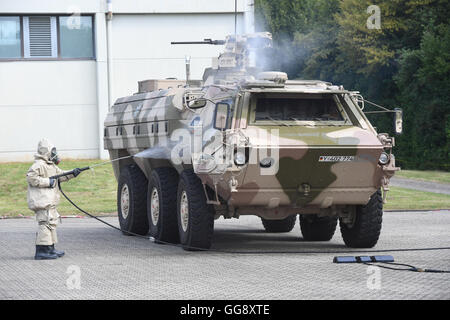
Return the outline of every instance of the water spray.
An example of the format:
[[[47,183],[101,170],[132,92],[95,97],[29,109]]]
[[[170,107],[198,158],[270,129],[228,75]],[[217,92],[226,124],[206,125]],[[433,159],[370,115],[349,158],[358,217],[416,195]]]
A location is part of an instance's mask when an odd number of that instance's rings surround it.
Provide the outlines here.
[[[123,157],[122,157],[111,160],[96,164],[92,165],[87,168],[92,169],[95,167],[100,166],[111,163],[117,161],[130,158],[135,157],[133,156],[125,156]]]

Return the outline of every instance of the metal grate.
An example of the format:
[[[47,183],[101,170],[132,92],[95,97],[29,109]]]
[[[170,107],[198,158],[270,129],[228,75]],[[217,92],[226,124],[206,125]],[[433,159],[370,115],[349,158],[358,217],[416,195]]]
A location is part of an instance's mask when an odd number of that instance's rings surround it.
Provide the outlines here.
[[[25,58],[40,58],[57,57],[56,27],[56,18],[49,16],[30,16],[28,17],[24,17],[24,42]]]
[[[51,21],[50,17],[29,17],[29,28],[30,50],[30,57],[52,56],[52,42]]]

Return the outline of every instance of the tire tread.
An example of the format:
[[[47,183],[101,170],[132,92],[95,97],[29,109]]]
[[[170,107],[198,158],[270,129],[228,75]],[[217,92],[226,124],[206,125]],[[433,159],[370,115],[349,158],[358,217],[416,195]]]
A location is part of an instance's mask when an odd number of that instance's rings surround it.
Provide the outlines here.
[[[147,210],[149,227],[151,223],[150,206],[151,187],[150,187],[152,179],[159,179],[160,194],[160,219],[163,219],[158,223],[161,223],[159,234],[152,235],[158,240],[164,242],[175,243],[179,242],[177,217],[176,213],[178,178],[178,173],[173,167],[162,167],[156,168],[152,171],[152,176],[149,183],[148,194],[148,208]],[[155,174],[158,177],[154,177]]]
[[[342,221],[340,224],[341,233],[345,243],[348,247],[357,248],[371,248],[375,246],[380,236],[382,226],[383,202],[381,190],[377,190],[371,197],[367,205],[363,206],[358,206],[356,214],[357,214],[355,224],[352,228],[348,228]]]
[[[269,220],[261,218],[262,223],[266,231],[266,232],[273,233],[286,233],[292,231],[295,225],[297,217],[297,215],[293,215],[281,220]]]
[[[148,234],[148,223],[146,211],[147,211],[147,187],[148,182],[146,177],[137,165],[133,164],[123,168],[120,175],[117,201],[119,216],[119,220],[122,230],[142,235]],[[120,203],[120,195],[123,179],[129,180],[130,184],[128,185],[130,194],[130,216],[128,221],[121,220]]]
[[[300,215],[300,226],[304,241],[327,241],[331,240],[335,232],[337,225],[337,217],[309,217],[305,215]]]
[[[186,191],[188,193],[189,209],[188,236],[186,240],[183,244],[181,233],[183,232],[180,224],[179,226],[180,234],[180,239],[185,250],[190,250],[209,249],[211,246],[214,228],[214,210],[213,206],[207,204],[202,183],[196,174],[190,169],[188,169],[183,171],[180,177],[180,182],[178,190],[178,198],[177,203],[179,203],[183,184],[185,185]],[[177,209],[177,214],[179,217],[179,209]]]

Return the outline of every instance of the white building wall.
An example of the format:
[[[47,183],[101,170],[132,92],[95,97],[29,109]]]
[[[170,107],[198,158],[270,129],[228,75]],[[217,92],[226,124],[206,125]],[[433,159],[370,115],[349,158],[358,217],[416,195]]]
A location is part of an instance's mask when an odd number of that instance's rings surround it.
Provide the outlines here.
[[[31,161],[39,139],[46,137],[56,144],[63,158],[88,158],[107,157],[102,141],[103,121],[108,109],[108,87],[112,87],[112,99],[137,92],[137,80],[171,77],[185,78],[184,55],[191,55],[191,79],[200,79],[204,69],[221,50],[221,46],[196,45],[192,46],[184,45],[171,46],[169,41],[201,40],[205,38],[224,39],[225,35],[234,33],[234,0],[169,0],[159,1],[137,0],[113,0],[112,40],[111,53],[107,53],[106,0],[26,0],[16,1],[0,0],[0,14],[14,14],[18,15],[37,14],[44,15],[82,13],[95,15],[95,41],[96,55],[95,60],[47,61],[0,61],[0,162],[11,161]],[[238,32],[252,32],[253,0],[238,0]],[[107,70],[108,56],[112,57],[112,83],[108,86],[108,74]]]
[[[148,79],[163,79],[169,77],[175,77],[179,79],[185,79],[185,56],[189,55],[191,59],[191,79],[202,79],[204,68],[211,66],[212,57],[217,57],[224,46],[202,45],[171,45],[170,41],[201,41],[206,38],[215,39],[225,39],[226,35],[234,33],[234,14],[168,14],[146,15],[128,15],[116,14],[112,20],[113,32],[113,45],[114,91],[113,95],[115,99],[122,96],[129,95],[137,91],[137,81]],[[243,32],[243,22],[242,15],[239,15],[238,24],[238,31]]]
[[[95,158],[98,154],[97,113],[95,61],[16,61],[12,62],[0,62],[0,161],[30,161],[40,139],[44,137],[49,139],[56,145],[64,157],[79,158]]]
[[[232,13],[235,9],[235,0],[111,0],[114,13],[142,14],[179,13]],[[82,13],[106,12],[107,4],[107,0],[20,0],[16,1],[12,0],[0,0],[0,13],[71,13],[76,7]],[[237,5],[238,12],[243,12],[248,0],[238,0]]]

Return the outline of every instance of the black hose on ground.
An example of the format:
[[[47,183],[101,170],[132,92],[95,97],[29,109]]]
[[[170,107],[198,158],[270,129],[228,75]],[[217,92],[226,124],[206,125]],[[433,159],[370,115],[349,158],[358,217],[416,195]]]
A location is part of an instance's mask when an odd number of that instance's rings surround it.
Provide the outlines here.
[[[235,251],[231,250],[209,249],[200,248],[192,247],[188,248],[200,251],[207,251],[220,253],[237,254],[289,254],[293,253],[298,254],[340,254],[363,253],[372,253],[395,252],[423,251],[450,250],[450,247],[417,248],[401,248],[391,249],[369,250],[336,251],[309,251],[305,250],[301,251]],[[59,184],[59,188],[64,197],[76,208],[81,212],[92,218],[117,230],[134,236],[155,242],[154,237],[140,235],[135,233],[123,230],[103,220],[96,216],[89,213],[78,206],[66,195],[62,189],[61,184]],[[162,241],[158,240],[158,244],[159,243],[170,245],[178,247],[182,247],[181,245]]]

